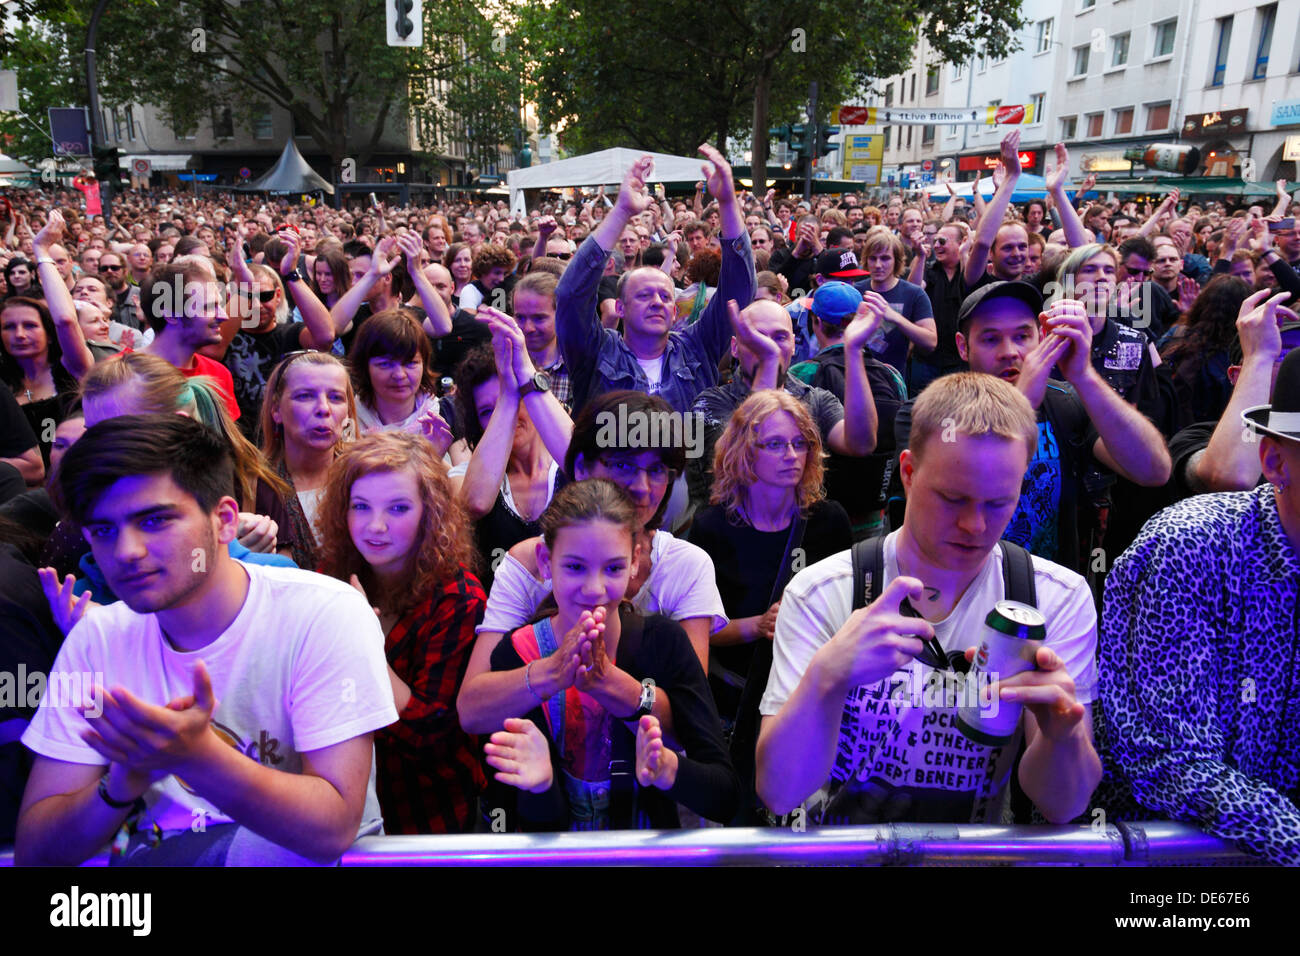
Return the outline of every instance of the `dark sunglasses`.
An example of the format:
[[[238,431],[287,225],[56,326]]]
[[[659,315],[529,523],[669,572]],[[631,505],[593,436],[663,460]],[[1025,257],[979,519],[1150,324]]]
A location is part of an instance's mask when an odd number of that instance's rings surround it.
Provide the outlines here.
[[[561,253],[549,254],[549,258],[555,258],[561,260],[568,260],[572,257],[572,253]]]
[[[121,271],[124,267],[121,265],[106,265],[101,263],[99,266],[100,271]]]
[[[259,291],[259,298],[262,303],[267,303],[273,300],[278,291],[275,288],[270,290],[263,290]]]

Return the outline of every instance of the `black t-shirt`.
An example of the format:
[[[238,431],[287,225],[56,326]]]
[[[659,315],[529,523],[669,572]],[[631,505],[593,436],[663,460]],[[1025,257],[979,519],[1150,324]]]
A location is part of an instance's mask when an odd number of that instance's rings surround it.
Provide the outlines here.
[[[938,343],[935,349],[926,355],[914,349],[913,359],[942,370],[960,369],[964,364],[957,350],[955,336],[958,330],[957,318],[963,298],[967,292],[963,287],[962,271],[959,265],[952,278],[948,278],[942,266],[935,262],[925,272],[925,291],[929,297],[938,334]]]
[[[8,387],[0,386],[0,458],[18,458],[39,443],[26,415]]]
[[[747,524],[738,524],[729,518],[724,505],[710,505],[697,513],[687,539],[702,548],[712,558],[718,587],[725,611],[730,619],[760,615],[767,612],[790,535],[790,527],[772,532],[759,531]],[[809,509],[800,554],[792,555],[790,571],[796,571],[851,547],[852,537],[848,515],[839,503],[824,498]],[[726,669],[742,676],[747,675],[754,650],[754,643],[711,648],[710,653]]]
[[[486,323],[478,320],[471,313],[458,308],[451,317],[452,331],[434,341],[434,369],[440,377],[454,374],[455,368],[470,350],[480,345],[491,344],[491,333]]]
[[[263,334],[240,330],[232,339],[222,362],[231,373],[235,397],[240,409],[239,427],[251,440],[256,435],[267,382],[271,372],[285,354],[301,349],[301,334],[307,327],[301,323],[290,322],[278,325]]]
[[[598,285],[598,306],[605,301],[617,298],[617,285],[620,277],[616,275],[610,276],[603,276]]]

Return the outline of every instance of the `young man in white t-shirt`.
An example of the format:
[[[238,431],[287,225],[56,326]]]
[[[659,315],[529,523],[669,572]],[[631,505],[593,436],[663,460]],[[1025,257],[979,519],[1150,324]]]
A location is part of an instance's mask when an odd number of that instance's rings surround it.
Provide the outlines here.
[[[763,719],[757,751],[757,793],[769,809],[782,815],[803,804],[812,822],[1005,822],[1011,773],[1022,731],[1027,745],[1018,773],[1022,790],[1050,822],[1067,822],[1084,811],[1102,772],[1093,744],[1089,705],[1095,695],[1096,614],[1087,585],[1081,576],[1037,557],[1032,558],[1037,607],[1047,620],[1046,640],[1036,653],[1036,668],[987,687],[986,707],[1025,704],[1017,734],[1001,747],[976,743],[958,730],[950,696],[926,689],[933,672],[916,659],[926,640],[936,636],[945,651],[969,651],[981,642],[986,614],[1005,597],[1000,539],[1020,496],[1022,478],[1038,436],[1033,409],[1016,388],[989,375],[966,373],[939,378],[915,402],[911,447],[901,455],[901,477],[908,496],[904,526],[885,540],[884,578],[878,600],[854,611],[851,553],[834,555],[800,572],[786,589],[777,618],[772,672],[760,708]],[[921,616],[903,616],[899,606],[906,597]]]
[[[221,437],[183,415],[121,416],[95,425],[64,454],[56,493],[90,542],[96,562],[119,602],[92,610],[71,630],[54,666],[45,696],[22,742],[37,754],[20,810],[15,851],[19,864],[81,864],[112,842],[115,856],[128,863],[299,863],[335,861],[360,834],[381,829],[374,789],[372,732],[397,720],[377,619],[361,595],[340,582],[304,571],[243,565],[226,551],[238,522],[231,455]]]

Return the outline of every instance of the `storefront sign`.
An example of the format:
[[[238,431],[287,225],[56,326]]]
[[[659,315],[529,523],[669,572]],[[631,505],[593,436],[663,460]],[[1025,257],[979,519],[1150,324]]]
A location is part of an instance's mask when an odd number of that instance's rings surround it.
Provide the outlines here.
[[[958,170],[963,171],[989,171],[996,167],[1000,159],[1000,153],[989,153],[975,156],[963,156],[958,158]],[[1036,165],[1038,153],[1029,151],[1020,151],[1019,156],[1022,171],[1032,170]]]
[[[1232,135],[1245,129],[1247,112],[1245,108],[1187,115],[1182,126],[1182,135],[1186,138],[1205,138],[1219,136]]]
[[[1274,102],[1270,116],[1270,125],[1275,126],[1282,126],[1300,124],[1300,98]]]

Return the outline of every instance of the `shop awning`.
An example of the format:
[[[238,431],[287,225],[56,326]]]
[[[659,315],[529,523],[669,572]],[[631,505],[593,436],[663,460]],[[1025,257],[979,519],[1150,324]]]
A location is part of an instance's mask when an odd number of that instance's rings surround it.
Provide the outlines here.
[[[128,154],[120,157],[120,168],[129,170],[136,159],[144,159],[150,163],[151,171],[157,172],[176,171],[183,171],[187,170],[192,159],[192,154],[166,154],[151,153],[147,154]]]

